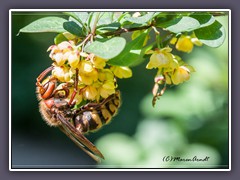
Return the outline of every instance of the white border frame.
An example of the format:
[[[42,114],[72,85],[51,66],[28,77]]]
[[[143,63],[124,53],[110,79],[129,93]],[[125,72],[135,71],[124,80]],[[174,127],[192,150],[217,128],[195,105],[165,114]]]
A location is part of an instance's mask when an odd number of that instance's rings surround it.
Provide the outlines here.
[[[9,171],[231,171],[231,67],[231,31],[231,10],[229,9],[10,9],[9,12]],[[154,12],[161,11],[165,12],[174,11],[193,11],[197,12],[199,11],[203,12],[212,11],[226,11],[229,13],[228,20],[228,59],[228,76],[229,98],[229,106],[228,110],[229,116],[229,123],[228,132],[229,140],[228,138],[229,144],[229,168],[227,169],[164,169],[158,168],[154,169],[148,168],[150,169],[144,168],[138,169],[131,168],[133,169],[117,169],[119,168],[113,169],[58,169],[14,169],[10,166],[12,166],[12,160],[11,155],[12,155],[11,132],[11,126],[12,128],[11,121],[11,100],[12,90],[11,84],[12,64],[11,66],[12,58],[11,52],[12,42],[11,32],[12,28],[11,26],[12,22],[12,14],[13,10],[15,12],[37,12],[35,11],[44,12],[48,12],[71,11],[80,11],[84,12],[89,11],[98,11],[102,12],[121,11],[141,11]]]

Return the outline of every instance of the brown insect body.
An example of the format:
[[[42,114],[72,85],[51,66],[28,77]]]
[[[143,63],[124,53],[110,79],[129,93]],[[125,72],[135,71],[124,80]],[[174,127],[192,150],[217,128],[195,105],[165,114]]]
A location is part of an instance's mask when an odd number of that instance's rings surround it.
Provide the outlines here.
[[[93,132],[99,129],[104,125],[109,123],[114,115],[115,116],[120,105],[120,93],[118,90],[116,93],[111,95],[107,98],[102,100],[100,103],[89,103],[83,106],[78,109],[73,109],[69,106],[68,102],[63,99],[59,98],[55,98],[53,97],[49,99],[45,100],[41,100],[39,104],[40,106],[39,108],[43,118],[47,123],[48,125],[53,126],[57,126],[61,125],[61,121],[58,120],[57,114],[59,114],[74,126],[79,132],[84,133]]]
[[[120,105],[120,93],[118,90],[116,93],[111,95],[107,98],[103,100],[99,103],[89,103],[83,106],[79,109],[74,112],[75,116],[73,117],[76,129],[84,133],[91,132],[95,131],[99,129],[104,125],[109,123],[114,115],[116,115],[118,109]]]
[[[95,145],[90,142],[84,135],[84,133],[91,132],[95,131],[99,129],[104,125],[109,123],[114,115],[116,115],[118,109],[120,105],[120,92],[116,90],[116,93],[111,95],[107,99],[102,99],[99,103],[91,102],[76,109],[73,108],[75,104],[73,103],[74,96],[71,97],[70,103],[66,101],[66,98],[69,94],[69,90],[65,87],[59,90],[55,90],[56,86],[56,80],[53,78],[49,78],[49,81],[43,85],[40,82],[47,73],[51,71],[52,68],[49,68],[44,71],[40,75],[37,79],[37,87],[38,99],[40,100],[39,107],[40,112],[43,118],[49,126],[59,127],[68,137],[84,151],[96,161],[100,161],[99,157],[105,159],[101,152],[97,149]],[[61,91],[64,91],[63,96]]]

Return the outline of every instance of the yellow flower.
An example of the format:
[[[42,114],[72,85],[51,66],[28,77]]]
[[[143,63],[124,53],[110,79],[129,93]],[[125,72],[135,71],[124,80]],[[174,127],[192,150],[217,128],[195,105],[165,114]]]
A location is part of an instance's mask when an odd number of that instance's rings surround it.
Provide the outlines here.
[[[72,51],[68,53],[68,61],[70,66],[74,68],[77,68],[78,64],[80,60],[80,56],[78,52],[79,51]]]
[[[103,69],[99,70],[99,72],[98,78],[101,82],[106,81],[111,81],[112,80],[113,81],[114,80],[114,76],[113,72],[109,69]]]
[[[84,60],[80,62],[79,73],[79,80],[83,83],[87,85],[91,85],[92,83],[98,79],[98,74],[97,70],[93,67],[90,61],[86,61]]]
[[[173,84],[177,85],[185,81],[189,80],[190,76],[190,71],[187,67],[183,66],[180,66],[180,67],[176,69],[173,73],[171,77]]]
[[[113,66],[110,68],[116,77],[121,78],[127,78],[132,77],[132,71],[129,67],[123,66]]]
[[[58,66],[62,66],[68,60],[70,66],[76,68],[78,63],[80,59],[80,57],[79,52],[77,47],[75,46],[73,41],[63,41],[57,45],[53,45],[49,47],[47,51],[51,50],[50,54],[49,55],[52,60],[55,61]]]
[[[96,88],[97,87],[91,86],[86,86],[84,89],[83,94],[84,98],[88,100],[95,100],[98,94],[98,92]]]
[[[66,58],[65,58],[63,53],[60,52],[52,55],[52,59],[56,61],[57,65],[61,66],[66,62]]]
[[[94,69],[90,61],[87,61],[83,60],[82,62],[81,60],[80,68],[79,69],[81,73],[91,73]]]
[[[147,54],[152,54],[150,58],[150,60],[146,67],[147,69],[158,68],[164,68],[169,66],[169,64],[173,59],[173,55],[170,53],[172,49],[170,47],[166,47],[162,49],[156,49],[155,51],[151,50],[147,51],[146,55]]]
[[[174,56],[173,60],[169,62],[171,63],[168,64],[168,67],[164,68],[164,72],[173,72],[177,67],[178,69],[179,65],[178,61],[175,57],[174,55],[173,58]]]
[[[96,56],[95,56],[91,58],[91,61],[94,67],[99,69],[103,69],[105,67],[106,63],[107,60]]]
[[[180,51],[189,53],[191,52],[193,48],[193,44],[191,40],[190,36],[181,35],[176,44],[176,49]]]
[[[98,87],[99,91],[99,95],[103,98],[107,98],[110,95],[116,92],[115,91],[117,85],[116,85],[113,72],[109,69],[103,69],[99,71],[99,82],[100,86]]]
[[[116,88],[113,81],[105,81],[99,89],[99,94],[100,92],[101,97],[106,98],[110,95],[115,93],[115,88]]]
[[[83,74],[79,74],[79,80],[83,83],[87,85],[91,85],[92,83],[98,79],[97,72],[95,69],[94,71],[91,72],[93,73]]]
[[[62,82],[68,82],[72,81],[71,78],[73,74],[71,73],[70,69],[66,66],[54,66],[53,70],[52,71],[53,76],[55,77]]]

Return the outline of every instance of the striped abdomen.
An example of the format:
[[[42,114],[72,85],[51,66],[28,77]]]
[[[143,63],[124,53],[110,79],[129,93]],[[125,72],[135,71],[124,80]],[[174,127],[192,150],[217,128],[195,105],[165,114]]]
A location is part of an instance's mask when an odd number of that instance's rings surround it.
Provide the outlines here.
[[[74,121],[76,129],[84,133],[93,131],[97,130],[103,126],[104,125],[109,123],[114,115],[116,115],[118,109],[120,105],[120,94],[118,90],[116,93],[103,100],[103,101],[98,104],[86,104],[84,110],[80,111],[75,118]]]

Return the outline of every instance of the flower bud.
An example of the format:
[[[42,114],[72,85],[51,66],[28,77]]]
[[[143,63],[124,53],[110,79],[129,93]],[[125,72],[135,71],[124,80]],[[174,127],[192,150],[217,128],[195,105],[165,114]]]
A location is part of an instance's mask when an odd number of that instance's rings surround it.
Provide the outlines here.
[[[190,36],[186,36],[182,35],[181,36],[178,40],[176,44],[176,49],[180,51],[189,53],[191,52],[193,48],[193,44],[191,40]]]

